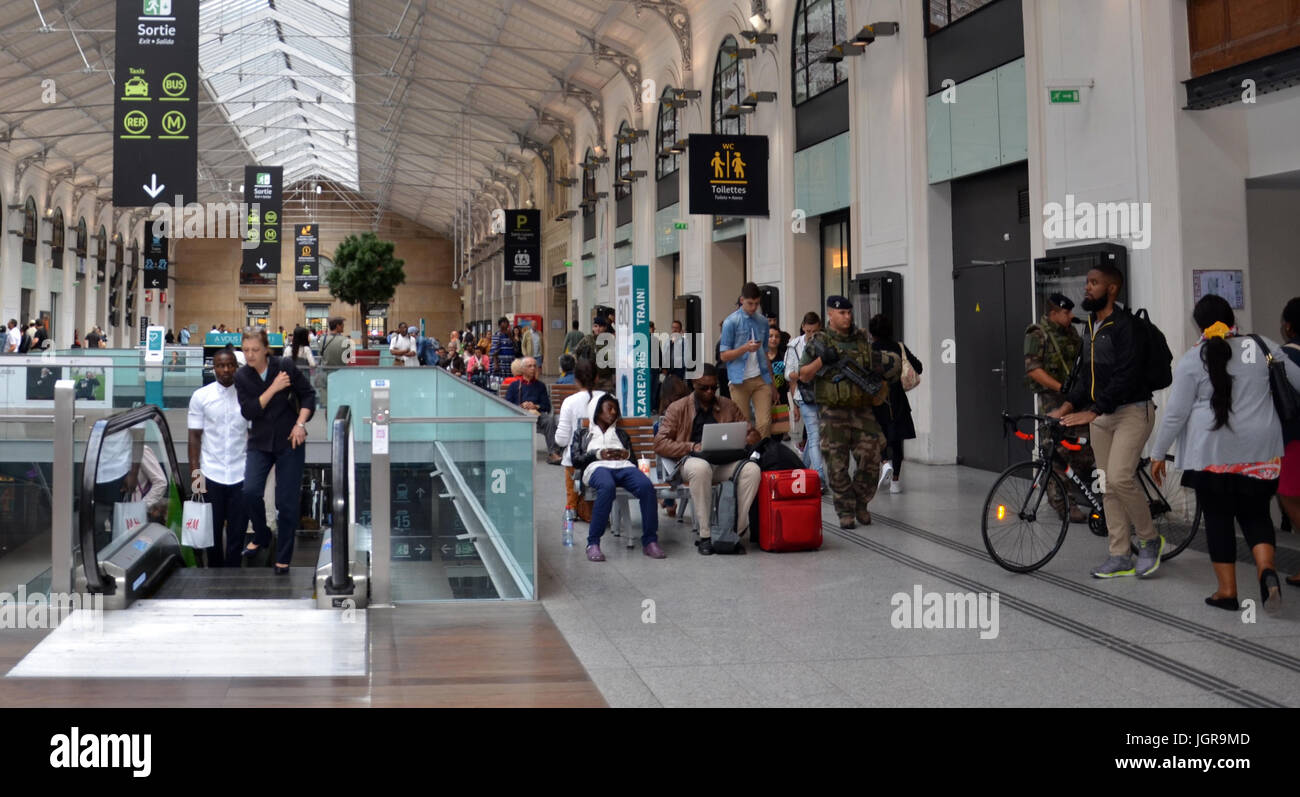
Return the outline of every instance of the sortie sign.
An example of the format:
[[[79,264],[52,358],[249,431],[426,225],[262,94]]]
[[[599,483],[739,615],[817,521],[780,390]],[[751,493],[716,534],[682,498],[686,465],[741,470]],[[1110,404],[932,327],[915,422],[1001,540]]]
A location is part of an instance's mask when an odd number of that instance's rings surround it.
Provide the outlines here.
[[[118,0],[116,8],[113,161],[113,205],[117,207],[151,207],[159,202],[182,205],[197,201],[197,121],[199,0]]]
[[[250,247],[243,249],[242,271],[246,273],[270,274],[281,272],[281,244],[282,186],[283,168],[276,166],[245,166],[245,198],[249,214],[245,236]]]
[[[689,136],[689,198],[691,214],[730,216],[768,216],[768,139],[764,136],[696,135]]]

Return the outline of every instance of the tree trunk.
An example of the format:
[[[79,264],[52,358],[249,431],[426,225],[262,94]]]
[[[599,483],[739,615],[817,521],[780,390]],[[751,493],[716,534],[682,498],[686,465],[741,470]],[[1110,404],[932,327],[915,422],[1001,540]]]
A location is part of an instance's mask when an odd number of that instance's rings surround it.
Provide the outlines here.
[[[362,349],[368,349],[369,337],[367,323],[367,317],[368,303],[363,301],[359,303],[361,315]]]

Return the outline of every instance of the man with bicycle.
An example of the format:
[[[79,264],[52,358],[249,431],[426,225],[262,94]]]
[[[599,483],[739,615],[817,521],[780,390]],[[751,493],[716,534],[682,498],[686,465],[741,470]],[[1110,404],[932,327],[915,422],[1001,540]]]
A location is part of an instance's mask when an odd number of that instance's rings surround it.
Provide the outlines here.
[[[1109,539],[1109,557],[1090,572],[1096,578],[1151,575],[1159,566],[1165,540],[1155,531],[1148,501],[1136,478],[1138,462],[1154,424],[1154,408],[1141,371],[1142,365],[1136,333],[1137,322],[1128,310],[1115,307],[1123,282],[1123,274],[1110,263],[1103,262],[1088,272],[1082,308],[1090,313],[1086,334],[1082,338],[1082,351],[1064,404],[1048,414],[1068,426],[1087,425],[1103,479],[1105,512]],[[1130,553],[1130,527],[1135,528],[1139,550],[1136,568]]]
[[[1024,345],[1026,386],[1039,397],[1039,412],[1047,414],[1061,407],[1066,401],[1064,393],[1069,376],[1078,358],[1082,343],[1080,336],[1074,328],[1073,301],[1059,293],[1054,293],[1048,299],[1045,313],[1037,324],[1030,325],[1025,332]],[[1071,468],[1084,480],[1091,480],[1095,465],[1091,446],[1085,445],[1080,450],[1068,452],[1065,458]],[[1067,498],[1054,490],[1049,490],[1049,503],[1064,518],[1068,504]],[[1070,523],[1082,523],[1087,521],[1088,515],[1077,502],[1069,510]],[[1069,436],[1086,437],[1089,431],[1085,426],[1065,430]]]

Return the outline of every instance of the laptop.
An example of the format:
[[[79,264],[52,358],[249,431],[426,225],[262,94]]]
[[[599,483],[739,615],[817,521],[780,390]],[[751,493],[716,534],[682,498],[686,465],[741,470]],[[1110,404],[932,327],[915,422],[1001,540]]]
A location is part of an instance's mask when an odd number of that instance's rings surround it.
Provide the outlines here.
[[[701,439],[701,451],[695,454],[713,464],[725,464],[746,458],[749,453],[746,448],[746,439],[749,425],[745,422],[707,424],[703,427]]]

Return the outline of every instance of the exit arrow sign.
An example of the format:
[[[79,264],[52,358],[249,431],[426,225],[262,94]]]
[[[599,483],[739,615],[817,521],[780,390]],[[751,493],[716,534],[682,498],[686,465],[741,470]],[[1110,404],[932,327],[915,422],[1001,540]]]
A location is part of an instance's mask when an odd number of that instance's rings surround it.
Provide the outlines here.
[[[1080,91],[1076,89],[1070,89],[1066,90],[1050,90],[1050,103],[1055,104],[1076,104],[1080,102]]]
[[[265,269],[268,265],[264,258],[260,258],[255,265],[261,271]]]

